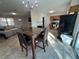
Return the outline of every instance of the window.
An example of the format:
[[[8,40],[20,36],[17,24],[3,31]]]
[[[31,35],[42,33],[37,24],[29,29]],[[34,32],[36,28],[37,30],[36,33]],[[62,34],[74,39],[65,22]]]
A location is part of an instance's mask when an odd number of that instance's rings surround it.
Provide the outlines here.
[[[12,18],[0,18],[0,26],[8,26],[6,25],[10,26],[14,26],[14,19]]]
[[[0,26],[7,26],[6,19],[7,18],[0,18]]]
[[[7,18],[7,24],[10,26],[14,26],[14,19],[12,18]]]

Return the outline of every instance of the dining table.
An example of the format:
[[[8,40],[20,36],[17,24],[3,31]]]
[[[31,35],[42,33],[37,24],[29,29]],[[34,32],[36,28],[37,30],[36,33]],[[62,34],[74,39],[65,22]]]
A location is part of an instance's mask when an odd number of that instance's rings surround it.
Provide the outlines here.
[[[35,38],[39,35],[42,30],[43,32],[43,28],[30,28],[32,29],[28,29],[28,30],[24,32],[32,38],[32,59],[35,59],[36,58],[35,47]]]

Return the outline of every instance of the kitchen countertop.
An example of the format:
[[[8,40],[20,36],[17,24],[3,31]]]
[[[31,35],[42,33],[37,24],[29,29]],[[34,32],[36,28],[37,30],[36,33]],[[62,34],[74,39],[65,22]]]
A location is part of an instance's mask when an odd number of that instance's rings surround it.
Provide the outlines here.
[[[57,32],[54,30],[48,29],[48,40],[50,45],[51,43],[51,45],[59,57],[61,59],[76,59],[76,58],[73,51],[72,47],[68,45],[66,45],[58,40],[56,37],[57,36]]]

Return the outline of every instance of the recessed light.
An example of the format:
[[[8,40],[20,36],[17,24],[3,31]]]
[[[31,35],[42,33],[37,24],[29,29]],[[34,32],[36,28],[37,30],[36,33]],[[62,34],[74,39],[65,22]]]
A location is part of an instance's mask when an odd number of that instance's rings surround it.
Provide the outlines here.
[[[18,19],[18,21],[22,21],[22,19]]]
[[[50,9],[49,13],[53,13],[55,11],[51,10]]]
[[[12,15],[16,15],[16,13],[14,12],[11,13]]]
[[[26,2],[22,1],[23,4]]]

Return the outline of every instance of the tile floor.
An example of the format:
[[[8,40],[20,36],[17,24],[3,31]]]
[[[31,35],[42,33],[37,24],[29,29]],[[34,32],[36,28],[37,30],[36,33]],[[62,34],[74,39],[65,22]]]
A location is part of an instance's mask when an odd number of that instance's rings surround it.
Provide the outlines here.
[[[50,40],[49,40],[49,46],[48,47],[46,47],[46,52],[43,51],[42,49],[38,48],[36,49],[36,59],[75,59],[74,55],[71,48],[67,46],[65,46],[61,43],[59,41],[53,39],[51,40],[51,38],[49,38]],[[32,59],[31,47],[29,47],[29,54],[28,57],[26,57],[24,52],[21,52],[21,49],[20,49],[19,42],[18,42],[18,37],[16,35],[9,38],[7,40],[0,38],[0,59]],[[51,40],[51,42],[50,41]],[[52,42],[52,43],[51,42]],[[68,48],[68,49],[67,49]],[[71,54],[72,53],[72,54]]]

